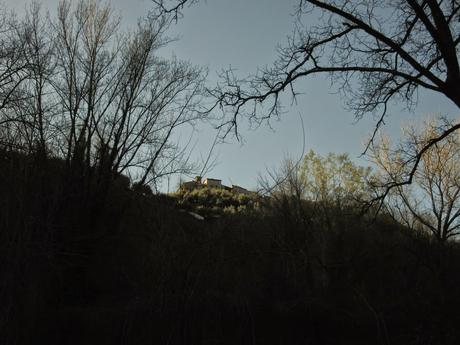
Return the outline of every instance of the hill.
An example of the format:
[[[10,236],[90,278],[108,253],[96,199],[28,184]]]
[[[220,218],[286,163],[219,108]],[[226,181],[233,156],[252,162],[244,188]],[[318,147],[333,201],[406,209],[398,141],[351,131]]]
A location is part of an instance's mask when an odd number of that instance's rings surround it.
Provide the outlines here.
[[[0,283],[0,333],[5,344],[360,344],[456,344],[460,335],[455,319],[460,306],[459,286],[460,250],[454,242],[441,249],[422,234],[415,234],[383,216],[375,220],[359,216],[353,209],[341,210],[330,208],[326,214],[310,203],[295,204],[289,198],[279,201],[272,200],[234,212],[224,211],[231,205],[236,210],[251,203],[211,191],[195,204],[193,198],[152,195],[135,191],[122,176],[114,176],[105,181],[95,171],[81,174],[59,160],[1,152],[0,157]],[[200,222],[183,211],[184,203],[191,207],[206,206],[211,213],[221,207],[220,217]]]

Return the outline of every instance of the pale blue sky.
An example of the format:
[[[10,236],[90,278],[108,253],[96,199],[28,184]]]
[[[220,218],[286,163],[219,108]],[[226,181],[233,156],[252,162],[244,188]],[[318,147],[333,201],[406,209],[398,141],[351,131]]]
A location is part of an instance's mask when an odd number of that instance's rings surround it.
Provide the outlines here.
[[[220,178],[227,184],[233,183],[250,188],[256,188],[258,173],[263,173],[266,167],[272,168],[277,166],[287,154],[295,158],[301,154],[303,137],[299,115],[303,118],[305,129],[306,150],[312,149],[322,154],[347,152],[359,164],[365,164],[364,160],[358,157],[363,149],[363,143],[373,129],[374,121],[370,115],[356,124],[353,114],[346,111],[340,95],[332,93],[328,80],[317,77],[297,83],[298,90],[304,93],[298,97],[298,104],[289,108],[280,120],[271,122],[273,130],[264,126],[250,132],[246,123],[239,124],[245,144],[233,141],[218,148],[219,155],[218,164],[209,177]],[[209,82],[212,86],[216,81],[216,71],[232,66],[240,71],[242,75],[253,72],[259,66],[269,64],[276,58],[276,45],[283,42],[293,29],[293,19],[290,15],[297,0],[206,0],[184,11],[185,16],[171,29],[171,35],[180,37],[180,40],[169,46],[163,53],[167,55],[174,53],[177,57],[190,61],[195,64],[210,67]],[[400,104],[391,107],[385,130],[395,137],[399,136],[399,129],[402,122],[436,113],[458,115],[457,109],[448,101],[431,93],[425,92],[419,94],[419,106],[410,114]],[[145,14],[154,6],[150,0],[113,0],[112,4],[122,14],[124,25],[135,25],[137,18]],[[201,151],[204,155],[214,139],[215,131],[208,126],[200,126],[197,136],[196,157]],[[22,9],[27,1],[23,0],[2,0],[8,8]],[[50,8],[50,13],[54,12],[58,0],[42,1],[43,6]]]

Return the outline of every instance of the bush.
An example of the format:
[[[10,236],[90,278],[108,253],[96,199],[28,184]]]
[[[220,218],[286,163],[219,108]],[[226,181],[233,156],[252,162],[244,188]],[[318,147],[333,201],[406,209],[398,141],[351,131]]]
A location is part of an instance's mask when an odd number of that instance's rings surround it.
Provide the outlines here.
[[[174,195],[179,205],[184,208],[211,216],[229,214],[233,214],[257,212],[260,208],[259,203],[259,198],[256,194],[252,195],[240,194],[236,194],[224,189],[216,188],[208,188],[204,187],[188,191],[180,191]]]

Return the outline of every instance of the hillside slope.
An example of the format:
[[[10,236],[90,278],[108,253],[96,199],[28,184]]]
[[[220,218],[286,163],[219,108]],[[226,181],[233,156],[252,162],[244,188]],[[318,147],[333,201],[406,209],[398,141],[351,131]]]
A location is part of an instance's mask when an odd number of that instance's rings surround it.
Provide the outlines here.
[[[455,321],[460,305],[459,287],[460,250],[454,243],[441,250],[422,235],[411,234],[400,226],[382,217],[372,222],[353,213],[331,209],[327,217],[310,204],[297,208],[287,200],[283,203],[271,203],[250,212],[223,213],[221,217],[200,221],[183,212],[176,199],[166,196],[145,195],[131,190],[124,180],[116,177],[107,184],[99,183],[95,177],[73,174],[59,161],[2,153],[0,168],[0,304],[0,332],[5,344],[329,344],[456,344],[460,334]]]

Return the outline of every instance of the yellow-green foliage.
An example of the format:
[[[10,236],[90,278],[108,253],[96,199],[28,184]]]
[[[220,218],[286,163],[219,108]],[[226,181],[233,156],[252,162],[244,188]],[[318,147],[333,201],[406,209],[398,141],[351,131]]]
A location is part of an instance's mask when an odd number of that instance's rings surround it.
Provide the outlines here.
[[[340,202],[341,203],[350,203],[362,199],[368,192],[367,179],[370,173],[370,167],[361,167],[354,164],[347,154],[338,154],[330,153],[325,157],[321,157],[311,150],[304,158],[301,168],[301,180],[304,185],[305,194],[306,199],[317,201],[332,203]]]
[[[202,188],[189,191],[180,191],[175,195],[179,204],[186,208],[198,211],[202,213],[218,215],[221,214],[233,214],[245,212],[252,212],[258,208],[258,201],[257,195],[238,194],[224,189],[214,188]]]

